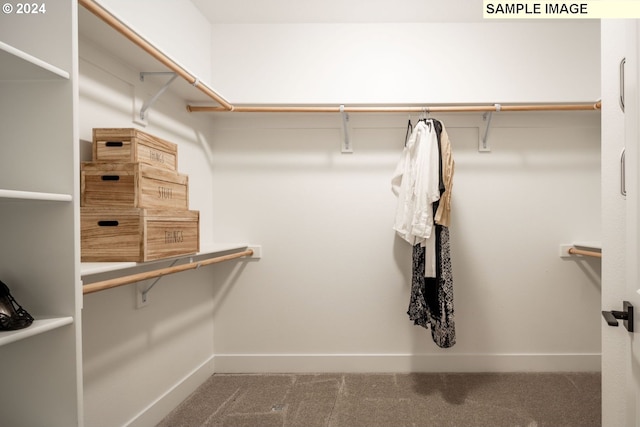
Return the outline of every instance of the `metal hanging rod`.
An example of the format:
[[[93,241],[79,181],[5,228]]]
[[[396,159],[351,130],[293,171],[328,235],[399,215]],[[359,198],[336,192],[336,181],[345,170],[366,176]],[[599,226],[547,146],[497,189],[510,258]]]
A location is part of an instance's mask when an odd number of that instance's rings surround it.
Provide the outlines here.
[[[254,249],[248,249],[244,251],[212,258],[205,260],[174,266],[159,269],[120,277],[93,283],[83,286],[83,294],[87,294],[109,289],[137,282],[180,272],[235,259],[243,257],[251,257],[254,253]]]
[[[504,105],[499,104],[487,105],[430,106],[369,106],[359,107],[323,106],[248,106],[234,106],[220,95],[205,85],[197,78],[119,20],[93,0],[78,0],[78,3],[153,57],[169,69],[214,100],[219,106],[205,106],[187,105],[187,110],[191,112],[245,112],[278,113],[304,112],[311,113],[379,113],[466,112],[487,112],[498,111],[495,105],[500,105],[500,111],[574,111],[599,110],[602,102],[575,104],[542,104],[520,105]]]

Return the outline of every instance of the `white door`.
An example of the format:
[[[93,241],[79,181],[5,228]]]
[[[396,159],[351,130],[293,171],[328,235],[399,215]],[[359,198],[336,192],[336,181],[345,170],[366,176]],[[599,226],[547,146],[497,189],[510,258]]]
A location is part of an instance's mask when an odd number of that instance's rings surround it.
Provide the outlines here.
[[[633,305],[636,312],[640,314],[640,175],[639,171],[640,161],[640,98],[638,88],[640,88],[640,66],[638,66],[640,55],[640,27],[637,20],[630,27],[630,36],[634,41],[634,58],[632,79],[624,79],[629,81],[629,91],[625,88],[626,96],[632,97],[625,102],[625,135],[626,155],[625,153],[627,185],[627,228],[628,232],[627,253],[627,274],[625,299]],[[630,345],[629,363],[630,375],[628,379],[627,390],[628,419],[633,422],[635,426],[640,426],[640,315],[635,314],[634,319],[634,333],[629,333]],[[627,110],[626,104],[630,104]]]
[[[603,427],[640,427],[640,293],[640,211],[640,99],[638,92],[640,78],[638,30],[640,26],[636,20],[601,20],[602,100],[602,232],[603,248],[602,271],[602,311],[623,311],[623,301],[629,301],[635,308],[634,332],[629,332],[618,318],[619,327],[609,327],[603,318],[602,327],[602,379]],[[622,168],[621,155],[624,149],[625,168]]]
[[[626,222],[627,233],[626,252],[626,281],[624,293],[624,300],[633,305],[635,314],[633,322],[627,321],[628,326],[623,326],[624,320],[619,320],[620,325],[618,333],[628,335],[629,344],[628,355],[625,359],[627,366],[626,402],[627,408],[627,426],[640,426],[640,290],[640,175],[639,171],[640,163],[640,98],[639,94],[640,82],[640,68],[639,64],[640,52],[640,26],[635,19],[627,24],[629,47],[628,51],[629,55],[625,64],[624,87],[625,143],[625,154]],[[605,310],[615,310],[624,312],[624,302],[620,301],[618,307],[611,307]],[[632,328],[633,332],[627,331]]]

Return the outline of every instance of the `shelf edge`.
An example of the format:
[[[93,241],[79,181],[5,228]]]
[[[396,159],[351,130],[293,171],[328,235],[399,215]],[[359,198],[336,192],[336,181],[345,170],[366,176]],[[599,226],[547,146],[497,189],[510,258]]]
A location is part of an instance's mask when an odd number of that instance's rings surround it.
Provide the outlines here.
[[[201,245],[201,251],[195,254],[168,258],[141,263],[133,262],[101,262],[81,263],[81,276],[84,277],[102,273],[113,272],[150,264],[176,259],[182,259],[191,257],[195,257],[213,255],[223,252],[242,249],[249,247],[251,245],[244,243],[237,243],[221,244],[212,243]]]
[[[43,318],[34,320],[33,324],[26,328],[14,331],[4,331],[0,332],[0,346],[6,345],[18,341],[50,331],[73,323],[73,317],[60,317],[56,318]]]
[[[61,69],[51,64],[12,46],[0,41],[0,51],[3,51],[11,55],[35,66],[41,69],[49,72],[56,76],[67,80],[70,79],[70,75],[68,72]]]

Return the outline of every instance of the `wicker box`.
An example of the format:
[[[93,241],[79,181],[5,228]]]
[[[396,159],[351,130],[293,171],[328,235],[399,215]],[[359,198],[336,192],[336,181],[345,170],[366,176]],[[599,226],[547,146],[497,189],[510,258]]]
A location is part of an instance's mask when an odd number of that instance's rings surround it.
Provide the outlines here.
[[[81,209],[81,262],[108,262],[127,261],[142,262],[177,256],[192,254],[199,251],[199,211],[146,209],[140,208],[103,208],[87,207]]]
[[[81,163],[81,207],[96,206],[155,208],[185,209],[189,207],[188,175],[182,174],[166,169],[156,167],[141,163],[118,163],[85,162]]]
[[[108,162],[140,162],[172,170],[177,170],[177,145],[136,129],[130,128],[94,128],[93,133],[93,161]]]

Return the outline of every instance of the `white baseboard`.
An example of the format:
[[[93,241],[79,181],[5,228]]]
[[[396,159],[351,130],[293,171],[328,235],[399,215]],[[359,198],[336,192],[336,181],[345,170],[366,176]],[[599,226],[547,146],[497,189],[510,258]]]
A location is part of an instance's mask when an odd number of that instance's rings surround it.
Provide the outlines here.
[[[142,427],[155,426],[163,419],[214,373],[214,356],[211,356],[170,388],[124,425],[126,427]]]
[[[216,373],[295,373],[312,372],[316,373],[329,372],[393,372],[397,373],[414,372],[596,372],[601,370],[601,354],[439,354],[430,355],[393,354],[220,354],[215,356],[215,365]]]

